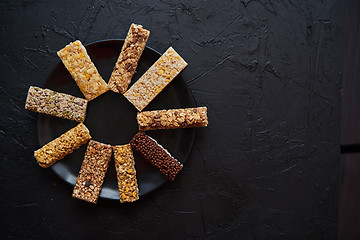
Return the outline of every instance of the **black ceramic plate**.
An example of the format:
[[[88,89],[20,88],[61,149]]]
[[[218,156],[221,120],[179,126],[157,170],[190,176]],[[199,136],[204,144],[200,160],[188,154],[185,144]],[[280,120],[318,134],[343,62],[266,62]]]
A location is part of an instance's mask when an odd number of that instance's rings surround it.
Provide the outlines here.
[[[136,118],[137,110],[123,95],[108,91],[108,92],[89,102],[85,124],[94,140],[113,145],[120,145],[127,144],[138,131]],[[184,163],[187,158],[193,143],[195,133],[195,129],[178,129],[174,130],[162,130],[146,132],[168,150],[175,158]],[[176,108],[193,107],[193,100],[183,79],[180,75],[170,83],[144,110],[152,110]],[[88,53],[105,81],[108,81],[124,41],[120,40],[106,40],[93,43],[86,46]],[[168,180],[139,154],[134,152],[135,164],[140,192],[140,197],[156,189]],[[38,114],[37,124],[38,128],[38,139],[41,146],[49,142],[79,123],[42,114]],[[58,176],[74,186],[82,163],[87,144],[80,148],[56,163],[51,167]],[[61,62],[60,62],[50,75],[43,87],[84,98],[77,85]],[[112,160],[106,176],[100,197],[112,199],[119,199],[114,161]],[[136,72],[132,80],[131,85],[162,55],[147,46],[142,55]]]

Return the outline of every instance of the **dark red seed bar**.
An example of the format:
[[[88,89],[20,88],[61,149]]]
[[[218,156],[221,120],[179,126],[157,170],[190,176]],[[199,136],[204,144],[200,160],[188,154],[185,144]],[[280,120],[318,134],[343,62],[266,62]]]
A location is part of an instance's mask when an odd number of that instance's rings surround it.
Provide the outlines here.
[[[168,151],[167,151],[153,139],[148,136],[143,132],[138,132],[133,138],[130,142],[132,148],[140,152],[144,157],[146,159],[153,165],[159,169],[161,173],[162,173],[170,179],[168,180],[173,180],[180,171],[182,169],[183,165],[173,157],[172,157]]]

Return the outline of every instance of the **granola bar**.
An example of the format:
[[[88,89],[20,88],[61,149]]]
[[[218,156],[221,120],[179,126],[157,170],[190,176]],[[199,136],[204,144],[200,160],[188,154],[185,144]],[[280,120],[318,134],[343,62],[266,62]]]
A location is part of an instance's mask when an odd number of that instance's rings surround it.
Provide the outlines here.
[[[103,80],[95,66],[91,60],[85,48],[79,40],[71,43],[59,51],[57,53],[63,63],[70,73],[84,95],[88,101],[90,101],[95,98],[108,91],[108,87],[104,80]]]
[[[142,53],[145,48],[146,43],[150,34],[150,31],[143,29],[142,25],[132,24],[129,30],[120,54],[117,61],[109,81],[109,88],[113,91],[119,93],[124,93],[127,89],[129,85],[137,67],[140,57]]]
[[[137,119],[139,127],[139,130],[144,131],[150,130],[165,129],[185,128],[196,127],[206,127],[208,123],[207,114],[207,107],[199,107],[197,108],[175,109],[168,110],[146,111],[137,113]]]
[[[83,123],[79,123],[77,126],[71,129],[59,137],[48,143],[41,148],[35,151],[34,155],[40,166],[46,168],[50,166],[67,155],[71,153],[82,145],[89,141],[91,138],[89,131]]]
[[[48,89],[44,89],[37,87],[31,86],[29,89],[25,106],[25,109],[41,113],[47,114],[53,116],[76,121],[81,122],[85,120],[87,104],[87,100],[82,98],[75,97],[67,94],[61,93],[56,92]]]
[[[171,46],[145,73],[138,81],[134,83],[130,89],[123,94],[139,111],[142,111],[164,88],[188,65],[175,50]]]
[[[173,157],[170,154],[170,153],[159,144],[155,140],[148,136],[143,132],[138,132],[133,138],[130,142],[132,148],[140,152],[144,157],[146,159],[153,165],[159,169],[161,173],[162,173],[172,181],[180,171],[182,169],[183,165]]]
[[[82,165],[74,188],[72,196],[76,198],[80,199],[96,204],[97,202],[108,167],[112,152],[112,146],[95,141],[91,140],[88,145]]]
[[[136,176],[135,164],[132,150],[130,144],[120,146],[113,146],[114,156],[115,160],[115,164],[117,175],[118,184],[120,199],[120,203],[127,202],[132,202],[139,199],[138,191],[139,192]]]

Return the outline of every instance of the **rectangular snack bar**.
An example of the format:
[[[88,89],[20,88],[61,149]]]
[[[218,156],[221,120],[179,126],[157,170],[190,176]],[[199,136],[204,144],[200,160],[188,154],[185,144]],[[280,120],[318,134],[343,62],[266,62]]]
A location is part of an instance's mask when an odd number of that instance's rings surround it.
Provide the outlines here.
[[[171,46],[144,74],[138,81],[136,81],[130,89],[123,94],[139,111],[142,111],[164,88],[188,65],[175,50]]]
[[[97,202],[108,167],[112,152],[112,146],[95,141],[91,140],[88,145],[82,165],[74,188],[72,196],[79,199],[96,204]]]
[[[40,166],[46,168],[50,166],[67,155],[71,153],[90,140],[91,138],[89,131],[83,123],[79,123],[78,125],[42,147],[34,152],[34,156],[38,162]]]
[[[130,144],[119,146],[113,146],[114,157],[115,159],[115,164],[117,175],[118,184],[120,200],[121,203],[126,202],[131,202],[135,201],[139,199],[139,194],[138,196],[139,191],[136,176],[135,164],[132,150]]]
[[[108,91],[108,86],[102,78],[99,73],[95,66],[91,60],[85,48],[79,40],[71,43],[59,51],[57,53],[63,63],[70,73],[84,95],[88,101],[90,101],[95,98]]]
[[[87,104],[88,101],[85,99],[72,96],[67,94],[61,93],[56,92],[48,89],[44,89],[37,87],[30,86],[25,105],[25,109],[41,113],[47,114],[53,116],[76,121],[81,122],[85,120]]]
[[[139,112],[137,115],[137,119],[140,131],[163,129],[187,128],[194,127],[206,127],[208,123],[207,114],[207,107],[198,107],[196,108],[177,109],[163,110],[149,111]]]
[[[180,171],[182,169],[183,165],[173,157],[170,154],[170,153],[159,144],[155,140],[148,136],[143,132],[138,132],[133,138],[130,142],[132,148],[140,152],[144,157],[147,160],[153,165],[159,169],[161,173],[162,173],[172,181]]]
[[[140,57],[142,53],[145,48],[146,43],[150,34],[150,31],[143,29],[142,25],[132,24],[129,30],[120,54],[117,61],[111,76],[108,84],[110,89],[115,92],[120,93],[124,93],[127,89],[129,85],[137,67]]]

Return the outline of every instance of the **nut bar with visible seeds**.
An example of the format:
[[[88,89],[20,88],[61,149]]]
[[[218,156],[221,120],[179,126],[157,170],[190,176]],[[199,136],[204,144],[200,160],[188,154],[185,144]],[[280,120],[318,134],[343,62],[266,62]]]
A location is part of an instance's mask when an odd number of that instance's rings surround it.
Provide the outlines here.
[[[207,114],[207,107],[199,107],[197,108],[176,109],[164,110],[160,110],[139,112],[137,115],[137,119],[140,131],[163,129],[187,128],[194,127],[206,127],[208,123]]]
[[[115,92],[120,93],[124,93],[127,89],[129,85],[137,67],[140,57],[142,53],[145,48],[146,43],[150,34],[150,31],[143,29],[142,25],[132,24],[129,30],[120,54],[116,63],[108,84],[110,89]]]
[[[113,146],[113,150],[114,154],[115,164],[117,175],[118,184],[120,200],[121,203],[126,202],[132,202],[139,199],[138,191],[139,192],[136,176],[135,164],[132,150],[130,144],[118,146]]]
[[[144,74],[139,80],[134,83],[129,90],[124,93],[124,96],[140,111],[142,111],[164,88],[188,65],[175,50],[171,46]]]
[[[63,63],[70,73],[84,95],[88,101],[90,101],[95,98],[108,91],[108,86],[104,80],[103,80],[95,66],[91,60],[85,48],[79,40],[71,43],[59,51],[57,53]]]
[[[147,160],[153,165],[159,169],[161,173],[162,173],[172,181],[180,171],[182,169],[183,165],[173,157],[170,154],[167,150],[166,150],[159,144],[155,140],[148,136],[143,132],[138,132],[133,138],[130,142],[132,148],[140,152],[144,157]]]
[[[50,166],[67,155],[71,153],[90,140],[91,138],[89,131],[83,123],[79,123],[77,126],[71,129],[59,137],[48,143],[41,148],[35,151],[34,155],[40,166],[46,168]]]
[[[72,196],[79,199],[96,204],[98,199],[109,163],[111,159],[112,149],[112,145],[105,144],[92,140],[88,144],[86,151],[84,159],[75,185]]]
[[[83,122],[86,116],[87,100],[82,98],[75,97],[67,94],[61,93],[56,92],[48,89],[44,89],[37,87],[30,86],[26,101],[25,109],[41,113],[47,114],[53,116],[76,121]]]

